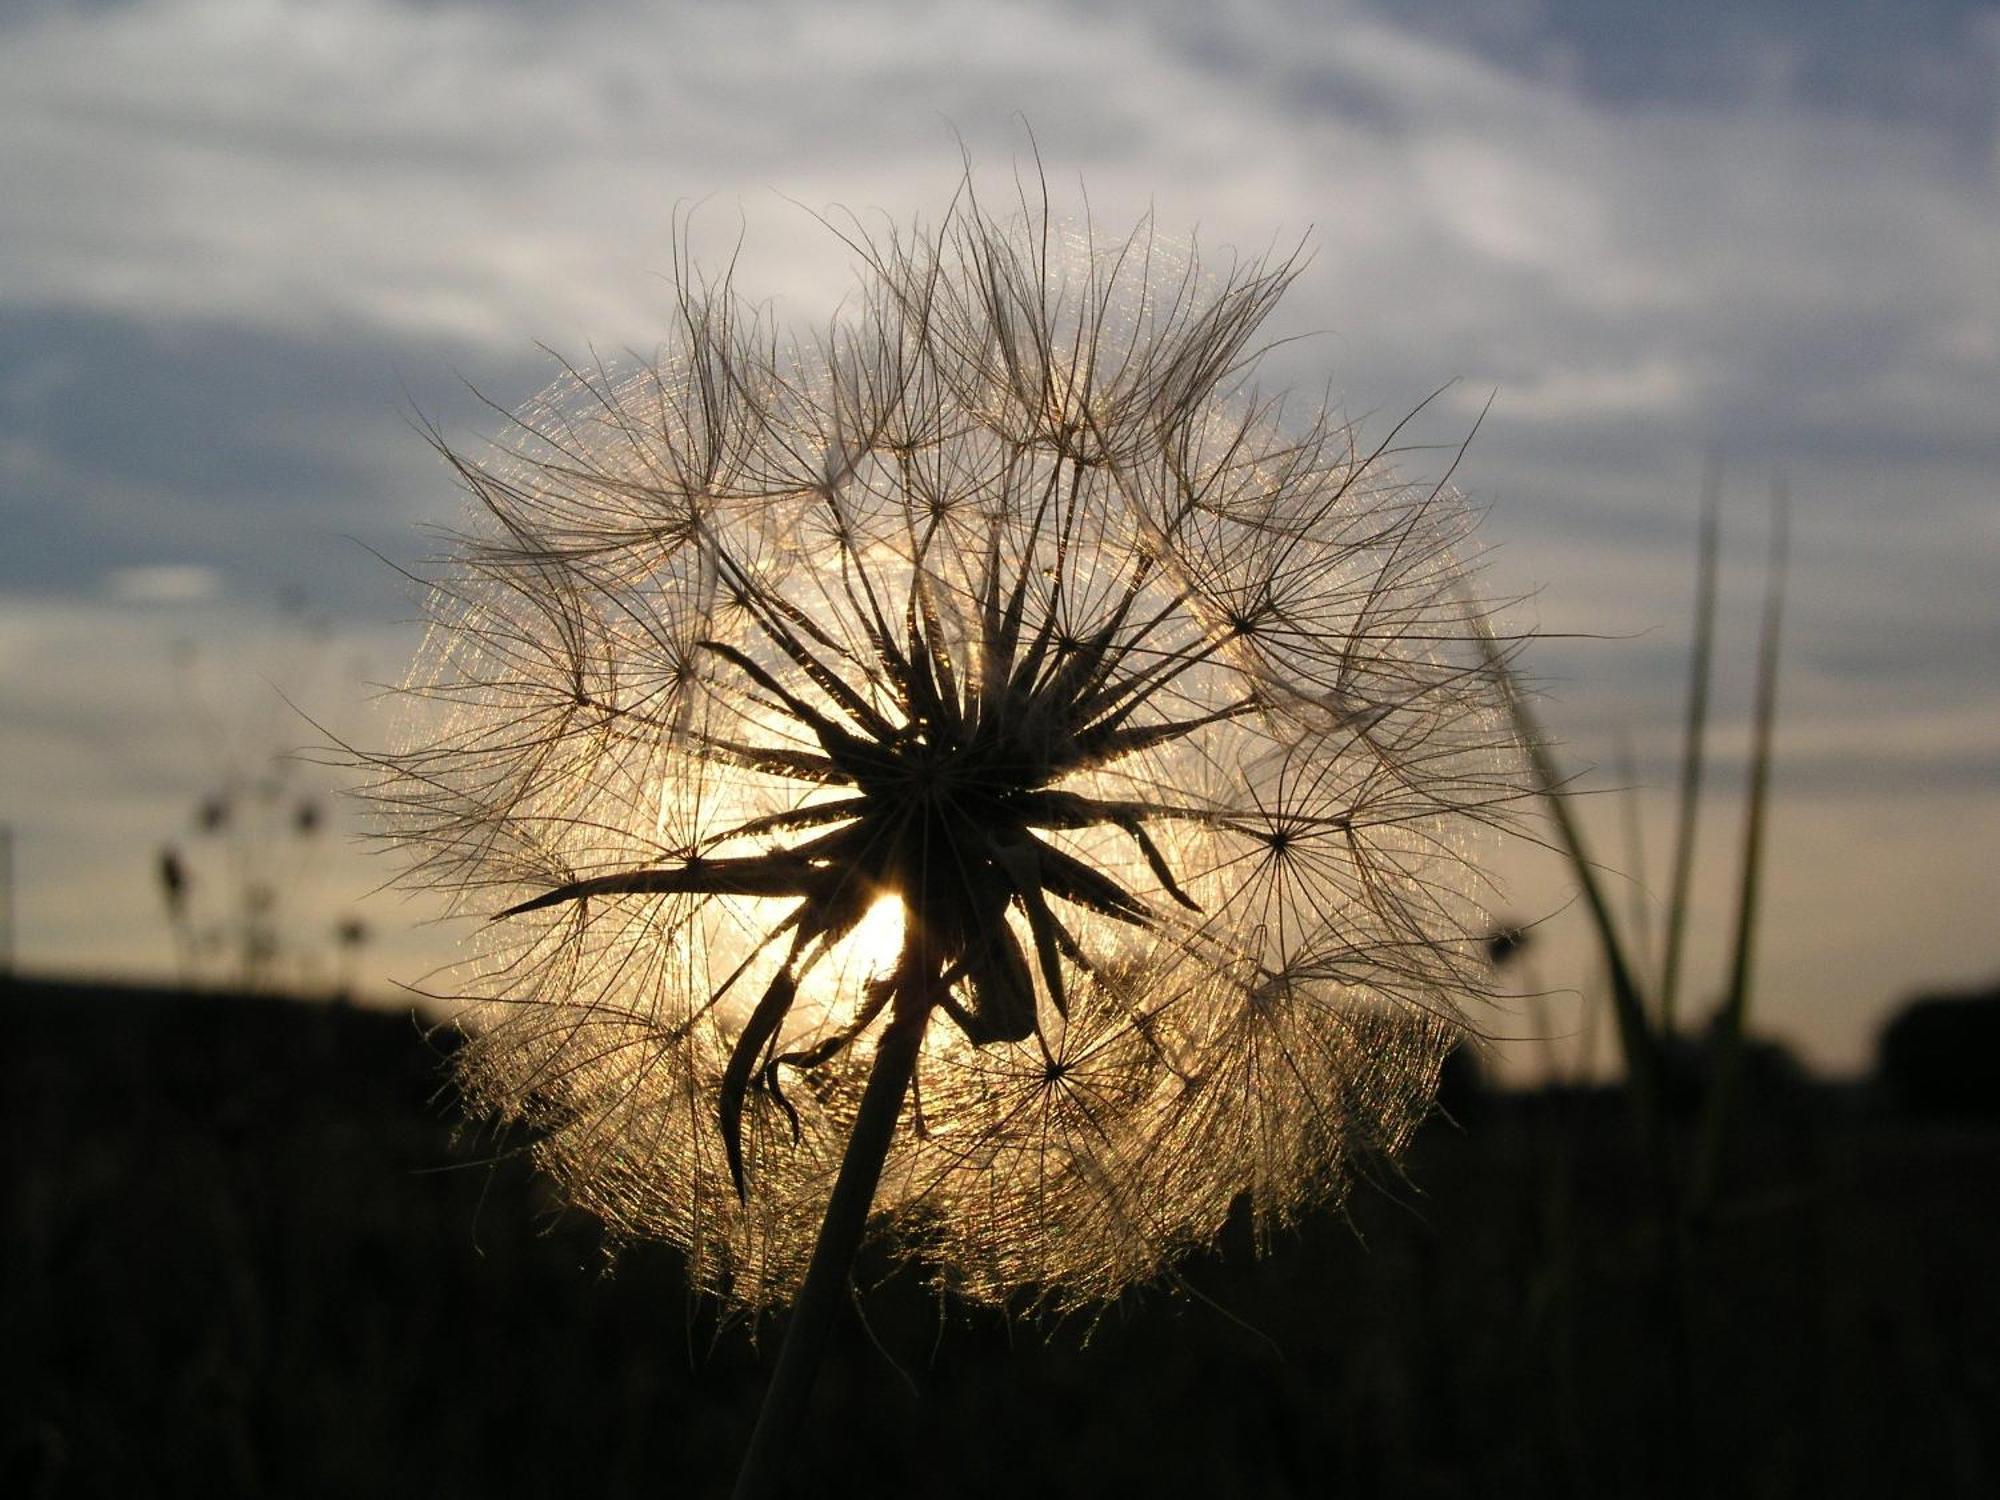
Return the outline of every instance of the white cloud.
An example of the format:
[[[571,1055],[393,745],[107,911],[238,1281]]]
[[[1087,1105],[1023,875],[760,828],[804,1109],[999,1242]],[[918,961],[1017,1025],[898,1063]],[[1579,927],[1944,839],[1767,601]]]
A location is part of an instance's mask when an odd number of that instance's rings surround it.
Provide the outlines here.
[[[1653,355],[1636,364],[1585,369],[1549,369],[1506,390],[1505,407],[1507,413],[1535,420],[1554,421],[1637,415],[1684,419],[1699,378],[1696,373],[1662,355]]]
[[[115,568],[107,573],[104,586],[111,597],[121,602],[139,604],[184,604],[204,602],[215,597],[221,592],[221,576],[214,568],[198,565],[176,564],[158,564]]]
[[[1063,200],[1081,172],[1101,216],[1116,221],[1155,201],[1169,230],[1200,221],[1206,240],[1256,247],[1312,224],[1320,254],[1291,311],[1292,326],[1336,329],[1357,372],[1343,383],[1362,404],[1413,398],[1427,375],[1519,383],[1549,372],[1671,361],[1706,372],[1696,409],[1766,400],[1790,421],[1826,422],[1793,388],[1827,383],[1858,395],[1866,372],[1806,370],[1774,383],[1761,368],[1808,330],[1890,358],[1882,399],[1910,406],[1995,372],[1971,330],[2000,328],[2000,198],[1923,130],[1774,107],[1618,109],[1394,26],[1351,4],[1297,10],[1246,0],[1203,22],[1048,4],[666,7],[417,7],[370,0],[146,0],[108,12],[61,12],[15,26],[0,62],[0,195],[12,205],[0,300],[76,303],[154,318],[216,317],[319,330],[354,321],[512,350],[535,340],[648,344],[662,330],[676,207],[703,200],[698,239],[722,254],[747,220],[742,286],[817,314],[846,291],[850,274],[831,238],[778,196],[904,214],[936,206],[954,171],[953,121],[997,182],[1024,144],[1015,111],[1034,123]]]

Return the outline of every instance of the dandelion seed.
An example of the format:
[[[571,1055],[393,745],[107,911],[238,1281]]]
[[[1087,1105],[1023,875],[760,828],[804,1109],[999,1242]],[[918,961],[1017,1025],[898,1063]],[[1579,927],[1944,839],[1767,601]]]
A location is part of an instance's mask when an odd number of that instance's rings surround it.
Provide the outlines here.
[[[700,1284],[743,1306],[783,1304],[801,1287],[859,1118],[885,1118],[870,1220],[966,1297],[1069,1307],[1113,1296],[1212,1238],[1241,1194],[1266,1228],[1337,1192],[1356,1151],[1399,1143],[1422,1113],[1482,972],[1482,921],[1463,838],[1522,794],[1464,578],[1467,515],[1444,487],[1410,487],[1329,414],[1295,422],[1251,384],[1256,330],[1296,271],[1291,260],[1209,270],[1144,227],[1114,243],[1056,225],[1043,209],[995,220],[967,189],[936,231],[852,236],[866,291],[847,317],[810,341],[786,342],[728,286],[682,282],[678,338],[654,362],[624,373],[578,367],[522,414],[512,454],[487,463],[446,452],[477,504],[433,594],[431,635],[409,687],[417,726],[372,787],[415,885],[449,890],[483,925],[466,985],[464,1082],[478,1106],[537,1126],[543,1163],[618,1233],[681,1246]]]

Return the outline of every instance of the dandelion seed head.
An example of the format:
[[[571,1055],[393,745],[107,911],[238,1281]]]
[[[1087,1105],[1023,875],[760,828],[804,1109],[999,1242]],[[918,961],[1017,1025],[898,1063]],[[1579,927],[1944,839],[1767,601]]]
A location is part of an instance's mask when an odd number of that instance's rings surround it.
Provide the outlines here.
[[[1341,1192],[1358,1154],[1398,1146],[1422,1114],[1482,977],[1480,889],[1465,844],[1521,794],[1468,583],[1467,513],[1447,488],[1410,485],[1330,412],[1297,420],[1253,385],[1257,332],[1297,265],[1251,261],[1213,269],[1144,226],[1117,240],[1031,212],[993,218],[966,189],[940,225],[851,237],[865,292],[817,336],[787,340],[727,285],[682,280],[674,342],[635,367],[576,366],[519,415],[507,450],[484,462],[445,450],[474,503],[435,580],[429,637],[408,684],[411,726],[370,789],[413,884],[446,891],[478,925],[462,978],[462,1080],[474,1107],[533,1126],[542,1163],[617,1234],[679,1245],[700,1284],[748,1307],[785,1301],[802,1278],[901,962],[922,962],[935,994],[910,1095],[875,1198],[875,1224],[968,1297],[1065,1307],[1111,1297],[1212,1238],[1241,1194],[1266,1230]]]

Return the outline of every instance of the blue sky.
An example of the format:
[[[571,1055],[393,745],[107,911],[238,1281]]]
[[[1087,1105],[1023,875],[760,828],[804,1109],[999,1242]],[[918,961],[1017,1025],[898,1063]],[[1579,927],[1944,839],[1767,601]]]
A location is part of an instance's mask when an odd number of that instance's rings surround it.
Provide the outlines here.
[[[1495,401],[1457,479],[1487,515],[1492,590],[1533,596],[1520,619],[1555,636],[1529,659],[1585,787],[1615,787],[1619,739],[1629,738],[1651,887],[1659,887],[1699,474],[1717,454],[1729,502],[1717,797],[1704,848],[1704,952],[1722,940],[1766,490],[1782,474],[1795,496],[1796,542],[1761,1006],[1764,1022],[1827,1067],[1863,1062],[1885,1008],[1915,988],[2000,974],[2000,747],[2000,8],[1958,4],[1296,4],[566,5],[175,0],[67,5],[16,0],[0,18],[0,766],[0,817],[16,829],[20,958],[36,969],[165,970],[173,954],[150,872],[210,780],[215,747],[303,741],[273,684],[341,730],[368,731],[362,680],[396,676],[412,645],[409,594],[369,550],[413,562],[459,501],[408,417],[414,407],[469,443],[496,424],[466,387],[511,407],[546,382],[552,348],[648,349],[665,330],[674,217],[693,206],[696,249],[713,259],[743,243],[738,282],[803,322],[830,312],[851,270],[812,210],[936,212],[955,184],[961,139],[985,180],[1004,184],[1033,129],[1059,201],[1119,225],[1151,205],[1164,229],[1251,252],[1306,236],[1314,258],[1279,314],[1277,377],[1331,388],[1366,431],[1381,431],[1443,381],[1459,382],[1420,422],[1422,439],[1448,448]],[[376,898],[375,983],[419,973],[445,937]],[[342,850],[314,866],[312,902],[344,911],[386,872]],[[1514,914],[1560,911],[1561,873],[1521,853],[1504,860]],[[1555,916],[1539,958],[1545,984],[1589,983],[1572,920]],[[1585,800],[1606,863],[1630,869],[1610,793]],[[1581,1008],[1558,1000],[1544,1023],[1577,1050]]]

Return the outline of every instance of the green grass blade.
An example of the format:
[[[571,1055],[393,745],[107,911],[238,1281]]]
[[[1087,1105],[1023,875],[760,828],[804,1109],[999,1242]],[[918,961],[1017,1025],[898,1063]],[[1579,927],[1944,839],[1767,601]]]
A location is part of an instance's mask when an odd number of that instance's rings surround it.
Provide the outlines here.
[[[1688,915],[1704,760],[1704,741],[1711,681],[1719,554],[1720,485],[1718,468],[1711,460],[1703,479],[1697,571],[1697,589],[1682,756],[1677,799],[1676,829],[1667,908],[1667,927],[1658,998],[1661,1035],[1673,1035]]]
[[[1690,1200],[1691,1211],[1700,1215],[1711,1205],[1723,1133],[1739,1080],[1743,1039],[1749,1007],[1768,809],[1785,577],[1789,551],[1790,501],[1782,481],[1774,487],[1764,609],[1759,648],[1752,749],[1744,826],[1742,865],[1728,983],[1717,1026],[1716,1074],[1705,1103]]]

